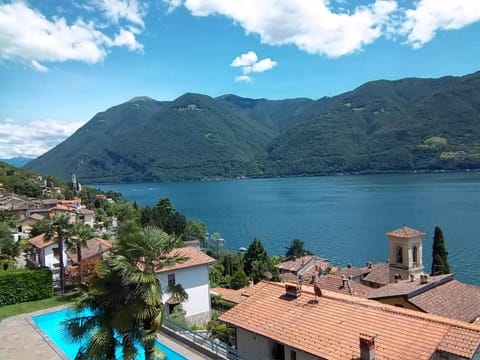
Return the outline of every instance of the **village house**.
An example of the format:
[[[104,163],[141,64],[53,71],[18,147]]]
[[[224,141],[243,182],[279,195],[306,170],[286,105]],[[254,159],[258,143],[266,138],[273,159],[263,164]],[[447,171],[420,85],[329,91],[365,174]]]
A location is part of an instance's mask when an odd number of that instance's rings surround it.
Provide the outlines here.
[[[215,260],[204,253],[199,249],[195,247],[188,246],[173,250],[170,255],[175,256],[181,256],[187,258],[184,262],[160,269],[157,272],[161,286],[164,291],[163,298],[163,303],[166,304],[166,311],[168,315],[180,302],[171,295],[167,290],[169,285],[181,284],[188,295],[188,299],[181,304],[182,308],[186,311],[186,320],[193,324],[206,324],[211,318],[211,307],[210,294],[209,275],[208,271],[209,267]]]
[[[316,276],[321,273],[327,270],[326,269],[330,267],[330,261],[314,255],[305,255],[296,258],[278,263],[276,266],[279,270],[282,280],[289,281],[293,281],[297,280],[302,281],[311,281],[312,277]]]
[[[368,293],[367,297],[384,303],[415,310],[461,320],[468,322],[480,322],[480,287],[462,283],[454,279],[454,274],[447,274],[434,276],[422,275],[415,277],[413,274],[409,280],[398,281],[378,289],[373,289]]]
[[[315,359],[344,360],[382,360],[391,359],[414,360],[441,360],[480,359],[480,326],[461,321],[396,307],[357,297],[303,285],[275,283],[263,281],[254,286],[250,296],[222,315],[220,320],[235,328],[236,350],[257,359],[311,360]]]
[[[67,256],[64,250],[63,254],[59,253],[58,245],[54,237],[47,241],[45,239],[45,232],[28,240],[31,248],[26,251],[26,257],[27,267],[48,267],[52,272],[55,278],[59,276],[59,265],[60,267],[59,259],[61,255],[63,257],[64,264],[67,264]]]

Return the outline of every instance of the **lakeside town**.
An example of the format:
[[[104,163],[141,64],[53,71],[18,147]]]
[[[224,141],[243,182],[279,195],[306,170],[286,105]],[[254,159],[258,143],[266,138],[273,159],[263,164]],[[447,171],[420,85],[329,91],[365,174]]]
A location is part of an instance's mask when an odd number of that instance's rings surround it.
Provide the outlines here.
[[[198,222],[191,222],[176,211],[168,199],[162,198],[155,207],[140,209],[136,216],[134,205],[119,198],[114,199],[101,192],[83,188],[73,174],[68,189],[51,185],[40,177],[36,180],[41,184],[42,196],[32,199],[8,191],[1,186],[0,205],[3,219],[17,219],[9,230],[14,244],[22,244],[23,252],[12,259],[2,255],[2,275],[19,267],[33,272],[38,268],[48,269],[50,275],[50,294],[88,293],[95,287],[99,264],[108,262],[117,256],[126,239],[135,242],[131,236],[135,231],[131,220],[144,221],[144,233],[154,225],[165,235],[171,239],[180,233],[184,236],[165,252],[157,255],[164,259],[175,258],[183,260],[159,266],[160,260],[155,258],[153,272],[162,291],[161,310],[165,317],[159,333],[174,339],[180,348],[192,349],[199,358],[272,359],[477,359],[480,351],[480,287],[460,282],[450,272],[441,228],[435,229],[439,250],[433,261],[432,271],[424,267],[423,260],[430,253],[423,248],[424,232],[404,226],[389,231],[385,237],[389,250],[387,261],[376,263],[366,260],[363,267],[347,266],[342,268],[308,251],[300,239],[293,240],[283,256],[268,257],[260,240],[254,239],[248,247],[233,251],[223,250],[221,234],[207,235],[205,226]],[[0,298],[20,302],[25,300],[4,293]],[[8,339],[0,325],[2,344]],[[0,292],[13,291],[8,287],[0,287]],[[178,295],[176,285],[181,286],[183,295]],[[71,199],[65,199],[65,192],[71,193]]]

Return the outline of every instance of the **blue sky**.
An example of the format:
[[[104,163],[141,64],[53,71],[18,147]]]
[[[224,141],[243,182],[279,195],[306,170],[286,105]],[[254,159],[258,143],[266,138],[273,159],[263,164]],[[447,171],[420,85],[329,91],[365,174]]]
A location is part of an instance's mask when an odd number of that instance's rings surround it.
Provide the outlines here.
[[[463,75],[480,70],[480,0],[159,0],[153,1],[131,0],[70,0],[0,1],[0,159],[21,155],[38,156],[66,138],[98,112],[136,96],[146,95],[159,100],[172,100],[186,92],[196,92],[214,96],[231,93],[246,97],[276,99],[298,97],[320,98],[351,90],[365,82],[378,79],[397,79],[407,77],[438,77],[448,75]]]

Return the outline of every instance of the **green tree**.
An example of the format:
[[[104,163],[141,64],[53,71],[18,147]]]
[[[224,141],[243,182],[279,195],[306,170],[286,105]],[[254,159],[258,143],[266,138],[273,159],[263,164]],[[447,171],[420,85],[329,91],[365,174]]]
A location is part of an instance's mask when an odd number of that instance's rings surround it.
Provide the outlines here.
[[[70,232],[70,240],[67,245],[68,248],[75,247],[77,256],[77,262],[80,263],[82,259],[82,247],[87,247],[87,240],[93,238],[95,234],[92,228],[86,224],[79,222],[77,222],[72,225]]]
[[[306,254],[310,254],[310,252],[304,248],[304,243],[302,240],[298,239],[293,239],[291,243],[286,249],[286,253],[285,255],[287,259],[291,259],[296,258],[302,256]]]
[[[66,244],[69,240],[70,234],[72,227],[69,214],[60,214],[49,220],[48,224],[48,228],[45,234],[44,238],[45,242],[52,240],[54,240],[58,247],[59,259],[59,264],[60,290],[62,295],[64,294],[65,282],[65,277],[64,250]]]
[[[161,197],[157,203],[153,208],[145,207],[141,213],[140,220],[142,226],[156,226],[163,230],[168,234],[174,234],[177,236],[182,236],[185,232],[187,221],[185,216],[176,211],[171,202],[167,197]]]
[[[450,267],[448,261],[448,252],[446,251],[445,242],[442,230],[439,226],[436,226],[434,232],[433,244],[432,249],[432,265],[431,274],[433,275],[450,274]]]
[[[199,220],[193,220],[187,219],[187,221],[184,235],[184,239],[187,240],[199,240],[202,247],[206,247],[207,233],[207,229],[206,224]]]
[[[15,241],[13,236],[10,231],[10,229],[6,223],[0,223],[0,261],[4,270],[15,266],[15,257],[19,256],[21,251],[20,243]]]
[[[243,260],[244,271],[248,276],[253,278],[254,282],[260,281],[263,277],[259,276],[258,272],[262,266],[258,264],[253,264],[256,262],[262,264],[268,264],[269,261],[267,253],[263,245],[259,239],[255,238],[254,239],[247,249],[244,255]],[[268,266],[266,266],[264,271],[268,271]],[[252,272],[255,268],[255,274]]]
[[[239,289],[247,286],[248,284],[248,278],[243,269],[238,269],[231,277],[231,287],[234,289]]]

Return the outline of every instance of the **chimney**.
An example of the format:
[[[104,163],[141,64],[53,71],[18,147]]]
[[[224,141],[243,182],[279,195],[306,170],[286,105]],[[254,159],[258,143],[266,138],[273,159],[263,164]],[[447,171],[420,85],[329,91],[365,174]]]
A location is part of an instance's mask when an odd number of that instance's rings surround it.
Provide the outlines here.
[[[410,274],[410,282],[414,282],[415,280],[415,275],[414,274]]]
[[[394,277],[394,282],[397,283],[398,283],[400,279],[400,275],[399,274],[395,274]]]
[[[429,280],[428,277],[428,275],[424,274],[425,275],[420,275],[420,284],[427,284]]]
[[[368,261],[370,262],[366,262],[366,266],[368,269],[372,269],[372,264],[373,266],[372,262]]]
[[[375,360],[375,349],[374,336],[370,336],[370,335],[360,333],[359,340],[360,338],[360,360]]]
[[[299,284],[287,284],[289,283],[285,284],[286,295],[291,297],[298,298],[301,294],[301,285]]]
[[[350,263],[348,263],[347,266],[347,268],[352,268],[352,264]]]
[[[342,275],[342,288],[346,288],[348,283],[348,280],[346,276],[344,275]]]

